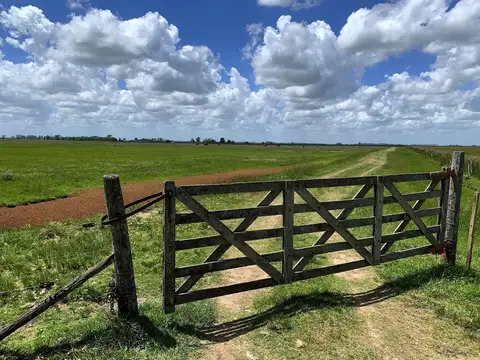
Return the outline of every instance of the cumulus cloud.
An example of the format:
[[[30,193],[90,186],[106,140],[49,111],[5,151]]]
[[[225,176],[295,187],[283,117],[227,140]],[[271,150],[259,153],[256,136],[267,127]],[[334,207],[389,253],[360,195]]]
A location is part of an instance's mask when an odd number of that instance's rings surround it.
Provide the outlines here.
[[[289,16],[281,16],[273,27],[253,23],[245,28],[251,38],[242,50],[244,59],[250,60],[257,89],[251,90],[247,77],[235,68],[225,69],[211,48],[180,43],[180,30],[157,12],[150,12],[138,18],[122,19],[108,10],[90,9],[82,15],[72,15],[65,23],[53,22],[38,8],[33,6],[15,7],[0,11],[0,25],[6,35],[0,46],[0,133],[45,126],[56,129],[75,127],[87,129],[101,126],[112,129],[172,127],[180,131],[193,128],[213,131],[246,131],[261,138],[274,131],[281,133],[279,140],[300,139],[312,135],[316,141],[330,141],[332,134],[416,134],[463,129],[480,127],[480,2],[473,0],[462,0],[450,9],[444,0],[402,0],[352,12],[337,35],[326,22],[320,20],[309,23],[296,22]],[[371,86],[362,85],[363,72],[371,66],[413,49],[435,56],[434,64],[418,75],[407,72],[386,74],[384,81]],[[14,62],[8,58],[8,46],[25,52],[26,61]],[[265,1],[271,5],[294,6],[295,1]]]
[[[331,29],[329,25],[322,21],[318,21],[308,24],[292,22],[290,16],[283,16],[278,19],[276,28],[266,27],[263,42],[256,50],[252,62],[257,84],[276,89],[287,97],[311,99],[319,106],[326,100],[347,96],[359,86],[359,72],[354,62],[350,58],[338,45],[336,36]]]
[[[68,23],[53,23],[36,7],[28,6],[20,8],[14,7],[0,13],[0,24],[11,34],[6,40],[10,45],[26,52],[31,61],[26,63],[15,63],[5,60],[0,61],[0,107],[0,123],[5,124],[13,120],[26,124],[48,122],[81,124],[88,126],[97,122],[105,125],[122,124],[144,125],[150,123],[188,124],[206,127],[231,127],[236,118],[241,119],[251,92],[247,81],[233,68],[228,72],[229,82],[221,82],[223,68],[207,46],[178,45],[179,40],[178,29],[157,13],[148,13],[142,17],[128,20],[121,20],[109,11],[93,9],[83,16],[73,16]],[[126,88],[120,87],[120,81],[124,81]]]

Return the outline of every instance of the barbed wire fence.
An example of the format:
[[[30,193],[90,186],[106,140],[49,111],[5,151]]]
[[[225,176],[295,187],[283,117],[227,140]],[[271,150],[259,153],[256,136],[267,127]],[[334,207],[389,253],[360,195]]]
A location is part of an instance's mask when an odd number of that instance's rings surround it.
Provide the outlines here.
[[[129,238],[127,220],[133,216],[150,208],[165,198],[165,193],[156,192],[124,205],[119,177],[115,175],[105,175],[104,180],[104,187],[107,210],[107,214],[101,217],[99,223],[90,223],[81,224],[83,228],[98,226],[110,226],[112,234],[113,253],[93,266],[89,269],[32,307],[26,312],[10,323],[0,328],[0,341],[4,339],[55,304],[64,299],[72,292],[80,287],[91,278],[97,275],[111,265],[115,264],[115,271],[113,277],[108,286],[108,294],[100,296],[85,294],[72,297],[68,301],[85,300],[100,302],[110,302],[110,311],[114,311],[115,302],[117,305],[119,315],[126,318],[136,317],[138,311],[138,307]],[[66,283],[66,278],[57,277],[35,284],[30,284],[20,288],[0,292],[0,298],[28,291],[39,291],[45,294],[57,288],[59,284]],[[68,257],[62,256],[62,260],[79,260],[79,254]],[[16,270],[12,266],[10,270]]]

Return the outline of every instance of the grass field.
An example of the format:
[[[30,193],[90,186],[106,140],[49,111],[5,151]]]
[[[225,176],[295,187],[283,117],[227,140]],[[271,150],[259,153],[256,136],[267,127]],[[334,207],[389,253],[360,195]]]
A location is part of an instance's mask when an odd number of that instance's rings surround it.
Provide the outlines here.
[[[476,246],[472,271],[466,271],[463,266],[473,190],[465,186],[462,198],[458,266],[453,268],[444,265],[440,257],[424,256],[397,261],[371,269],[371,273],[377,275],[382,283],[389,282],[397,293],[393,304],[399,308],[379,307],[372,313],[358,310],[350,294],[353,287],[369,283],[370,279],[352,280],[330,276],[273,288],[257,294],[250,305],[234,311],[223,309],[216,300],[210,300],[179,306],[173,315],[163,316],[161,306],[162,255],[161,250],[161,206],[131,219],[130,228],[135,270],[142,317],[132,326],[119,321],[110,311],[107,297],[112,271],[107,270],[70,296],[67,301],[56,306],[0,345],[0,358],[105,359],[175,359],[198,358],[215,359],[215,351],[227,351],[198,335],[194,330],[226,321],[248,319],[248,330],[244,336],[232,340],[236,359],[292,359],[343,358],[378,359],[400,354],[397,358],[449,358],[478,358],[480,354],[480,247]],[[41,281],[54,281],[57,288],[111,252],[109,228],[82,229],[79,222],[51,223],[45,227],[0,230],[0,272],[0,324],[5,323],[45,296],[37,287],[24,289]],[[383,154],[387,159],[380,167],[362,158],[374,159],[376,153],[342,152],[335,155],[329,152],[315,154],[319,167],[299,168],[264,178],[275,179],[318,177],[334,173],[344,176],[361,175],[370,167],[375,167],[374,175],[439,170],[438,161],[408,149],[397,149]],[[206,197],[204,203],[211,209],[253,205],[263,194],[234,196]],[[178,239],[213,234],[207,226],[193,224],[179,228]],[[201,262],[211,248],[182,253],[178,258],[179,266]],[[347,187],[343,193],[317,192],[318,197],[350,198],[355,189]],[[278,250],[278,238],[254,246],[263,252]],[[316,239],[314,234],[295,237],[296,246],[306,246]],[[437,343],[428,344],[411,338],[419,335],[419,331],[430,334]],[[402,185],[401,190],[406,192],[422,190],[424,183]],[[201,285],[222,282],[220,273],[213,273]],[[397,244],[396,248],[416,244],[425,240],[413,239]],[[317,256],[314,266],[331,262],[331,257]],[[373,210],[366,208],[355,213],[353,217],[369,216]],[[296,221],[308,223],[312,219],[300,213]],[[358,228],[354,235],[363,236],[372,229]],[[371,333],[374,321],[383,325],[374,329],[380,334]],[[420,331],[415,329],[413,323],[422,318]],[[473,178],[468,180],[473,185],[480,181]],[[389,212],[399,211],[392,205]],[[406,344],[403,338],[414,342]]]
[[[0,206],[8,206],[68,196],[76,190],[102,186],[102,175],[110,173],[119,174],[123,183],[136,181],[173,179],[189,175],[210,174],[239,169],[269,168],[290,165],[317,164],[326,164],[335,161],[341,161],[352,152],[368,152],[375,148],[353,146],[297,147],[274,147],[226,145],[222,146],[212,145],[207,146],[184,144],[145,144],[93,142],[43,141],[0,140]]]
[[[420,148],[423,148],[429,150],[441,152],[450,154],[454,151],[461,151],[465,152],[466,156],[469,156],[476,157],[480,158],[480,147],[476,146],[420,146]]]

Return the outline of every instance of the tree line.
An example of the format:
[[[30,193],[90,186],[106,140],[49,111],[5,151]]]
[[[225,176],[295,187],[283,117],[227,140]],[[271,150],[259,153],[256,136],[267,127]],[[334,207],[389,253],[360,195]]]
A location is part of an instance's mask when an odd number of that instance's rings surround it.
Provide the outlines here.
[[[118,138],[111,135],[103,136],[72,136],[50,135],[28,135],[16,134],[18,135],[10,136],[2,135],[1,139],[33,140],[55,140],[78,141],[99,141],[122,142],[156,143],[188,143],[188,141],[174,141],[169,139],[159,138],[140,138],[136,137],[132,139]],[[235,144],[235,141],[221,137],[219,141],[212,138],[204,138],[196,137],[198,138],[193,138],[189,141],[190,143],[217,144],[215,143],[224,144]]]

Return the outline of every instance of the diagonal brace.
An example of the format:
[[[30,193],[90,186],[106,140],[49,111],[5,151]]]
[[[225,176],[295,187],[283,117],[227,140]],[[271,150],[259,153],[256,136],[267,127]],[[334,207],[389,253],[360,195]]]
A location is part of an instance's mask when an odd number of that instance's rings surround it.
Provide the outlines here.
[[[315,255],[311,255],[300,258],[294,267],[293,271],[301,271],[311,262]],[[324,232],[321,236],[312,246],[322,245],[326,243],[335,232],[335,230],[331,229]],[[366,184],[358,191],[352,199],[357,199],[365,197],[372,187],[370,184]],[[348,218],[348,217],[355,208],[346,208],[335,218],[338,220],[344,220]]]
[[[205,274],[205,272],[200,272],[191,276],[184,281],[177,290],[176,293],[185,293],[189,291]],[[218,245],[218,247],[204,260],[204,263],[218,261],[229,249],[232,245],[229,243]],[[253,224],[258,217],[256,216],[248,215],[234,230],[234,232],[242,232],[247,230],[249,226]],[[277,197],[281,191],[279,190],[272,190],[258,203],[257,207],[270,205]]]
[[[392,182],[384,181],[385,186],[397,201],[402,207],[411,219],[418,227],[431,244],[436,245],[437,241],[433,235],[433,234],[429,233],[427,228],[423,222],[420,217],[417,217],[412,208],[404,199],[402,195],[395,186]]]
[[[407,227],[411,220],[412,219],[408,219],[402,221],[392,233],[396,233],[404,231],[406,227]],[[429,192],[433,191],[439,182],[439,180],[433,180],[426,188],[423,192]],[[422,199],[416,201],[412,208],[415,211],[419,210],[426,201],[426,199]],[[384,244],[381,250],[382,255],[387,253],[389,249],[393,246],[394,242],[390,242]]]
[[[337,219],[326,209],[322,205],[307,189],[303,188],[295,189],[299,195],[305,200],[307,204],[311,206],[328,224],[332,226],[337,233],[345,239],[345,241],[349,243],[369,264],[373,265],[373,258],[371,254],[362,246],[358,242],[356,238],[345,228],[341,225]]]
[[[283,284],[283,275],[271,264],[244,241],[238,240],[233,232],[216,217],[213,215],[197,201],[180,188],[177,188],[177,195],[178,199],[199,216],[202,220],[208,224],[228,241],[232,245],[236,247],[240,251],[249,258],[266,273],[279,284]]]

